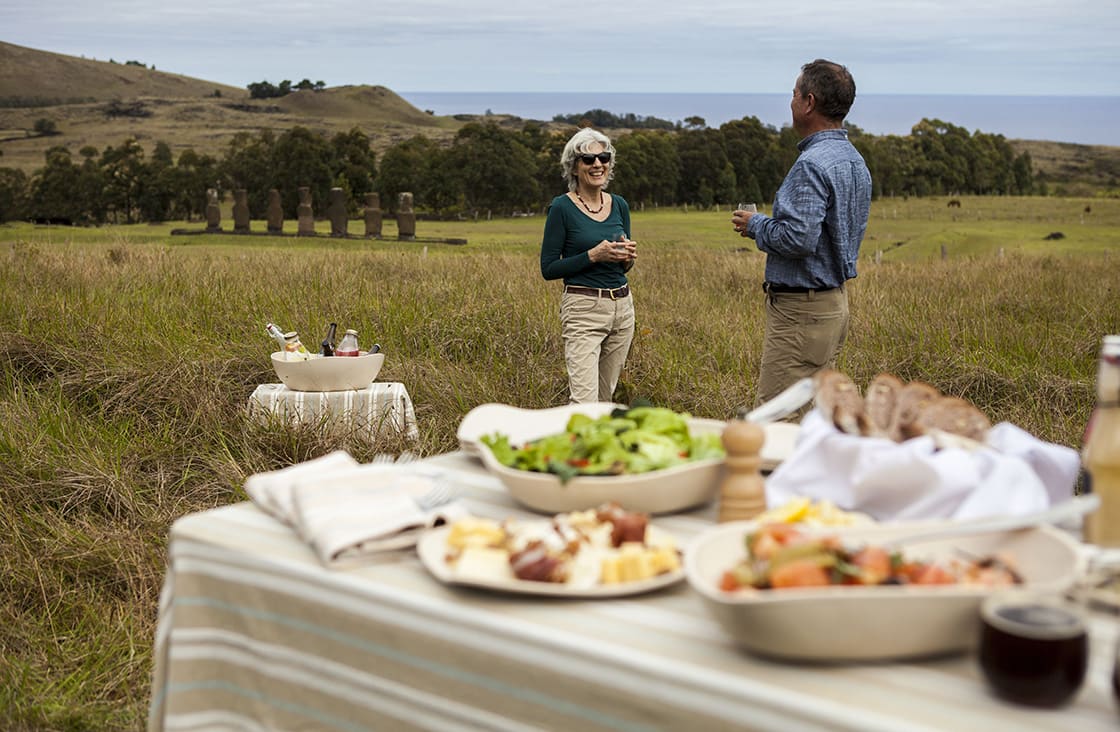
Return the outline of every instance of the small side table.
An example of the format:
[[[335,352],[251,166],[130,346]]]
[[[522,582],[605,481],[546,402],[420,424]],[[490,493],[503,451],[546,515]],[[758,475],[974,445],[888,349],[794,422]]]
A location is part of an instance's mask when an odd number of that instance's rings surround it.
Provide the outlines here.
[[[282,383],[262,384],[255,389],[249,400],[250,413],[259,416],[276,415],[286,419],[308,422],[324,419],[354,424],[374,435],[386,431],[392,431],[414,440],[420,439],[413,403],[404,385],[398,382],[374,382],[364,389],[329,392],[304,392],[291,390]]]

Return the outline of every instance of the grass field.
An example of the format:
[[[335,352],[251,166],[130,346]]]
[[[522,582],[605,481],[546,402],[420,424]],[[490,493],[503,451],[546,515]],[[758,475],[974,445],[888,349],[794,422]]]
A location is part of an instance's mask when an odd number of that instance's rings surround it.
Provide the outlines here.
[[[457,423],[472,406],[493,401],[545,408],[567,400],[558,319],[559,287],[540,279],[537,260],[542,218],[508,220],[418,223],[420,237],[466,237],[467,246],[397,242],[390,221],[383,240],[277,237],[169,236],[176,224],[94,229],[0,226],[0,521],[0,726],[8,730],[131,730],[143,727],[148,700],[151,649],[167,529],[185,513],[244,499],[244,477],[344,448],[360,460],[409,448],[427,455],[455,449]],[[1102,334],[1120,332],[1120,200],[964,198],[958,210],[935,198],[877,201],[852,295],[853,330],[840,364],[861,385],[882,370],[925,381],[975,401],[995,421],[1010,421],[1048,440],[1077,447],[1093,401],[1096,357]],[[640,325],[616,398],[624,402],[640,397],[703,417],[726,418],[753,401],[760,350],[762,254],[730,231],[728,211],[635,211],[632,221],[641,256],[631,276]],[[421,435],[418,446],[319,429],[257,425],[246,419],[246,400],[257,384],[274,381],[264,323],[270,319],[316,343],[330,320],[359,331],[365,345],[377,340],[388,354],[380,380],[405,382],[415,404]]]

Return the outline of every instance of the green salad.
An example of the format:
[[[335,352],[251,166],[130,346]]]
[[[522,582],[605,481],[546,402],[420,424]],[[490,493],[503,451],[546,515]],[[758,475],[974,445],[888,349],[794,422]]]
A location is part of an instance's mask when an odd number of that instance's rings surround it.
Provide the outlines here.
[[[520,447],[512,445],[507,435],[498,432],[480,437],[501,464],[517,469],[557,474],[563,483],[576,475],[614,475],[644,473],[694,461],[723,457],[725,452],[718,432],[691,435],[688,426],[689,414],[652,406],[639,406],[626,409],[615,409],[612,413],[596,418],[577,413],[571,416],[564,432],[533,440]]]

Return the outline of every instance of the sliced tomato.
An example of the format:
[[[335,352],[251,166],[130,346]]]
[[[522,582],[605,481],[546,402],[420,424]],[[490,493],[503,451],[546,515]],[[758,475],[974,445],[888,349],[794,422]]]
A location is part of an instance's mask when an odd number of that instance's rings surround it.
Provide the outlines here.
[[[719,586],[722,591],[729,592],[742,588],[733,571],[725,571],[721,577],[720,584]]]
[[[810,559],[801,559],[788,562],[773,570],[770,576],[770,584],[774,589],[797,587],[826,586],[831,584],[828,570],[816,562]]]
[[[935,564],[925,565],[923,570],[915,576],[914,583],[921,585],[934,585],[955,584],[956,580],[950,573],[943,568]]]
[[[851,562],[860,569],[859,583],[864,584],[880,584],[890,577],[891,569],[891,557],[887,551],[879,547],[868,546],[861,549],[851,557]]]

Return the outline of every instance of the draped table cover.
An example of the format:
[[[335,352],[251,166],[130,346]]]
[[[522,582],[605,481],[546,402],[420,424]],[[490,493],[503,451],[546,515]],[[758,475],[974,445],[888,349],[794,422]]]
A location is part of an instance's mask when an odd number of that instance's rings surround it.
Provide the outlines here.
[[[652,594],[612,599],[577,600],[495,593],[444,585],[428,574],[412,550],[387,553],[357,569],[328,570],[294,533],[247,502],[184,516],[172,526],[157,635],[148,730],[498,730],[851,730],[865,732],[1076,730],[1117,730],[1120,720],[1110,684],[1118,618],[1101,612],[1091,615],[1091,669],[1075,702],[1059,710],[1033,710],[998,701],[985,687],[973,654],[908,662],[829,665],[779,662],[752,656],[733,645],[685,582]],[[429,461],[448,470],[473,514],[495,518],[529,517],[474,458],[454,452]],[[676,535],[683,544],[714,522],[715,505],[653,520]]]
[[[395,382],[372,382],[368,387],[358,390],[323,392],[294,391],[279,383],[259,385],[250,396],[249,405],[250,413],[258,417],[273,415],[285,419],[306,422],[327,421],[368,431],[372,436],[387,430],[402,434],[412,439],[419,439],[418,427],[413,403],[403,383]]]

